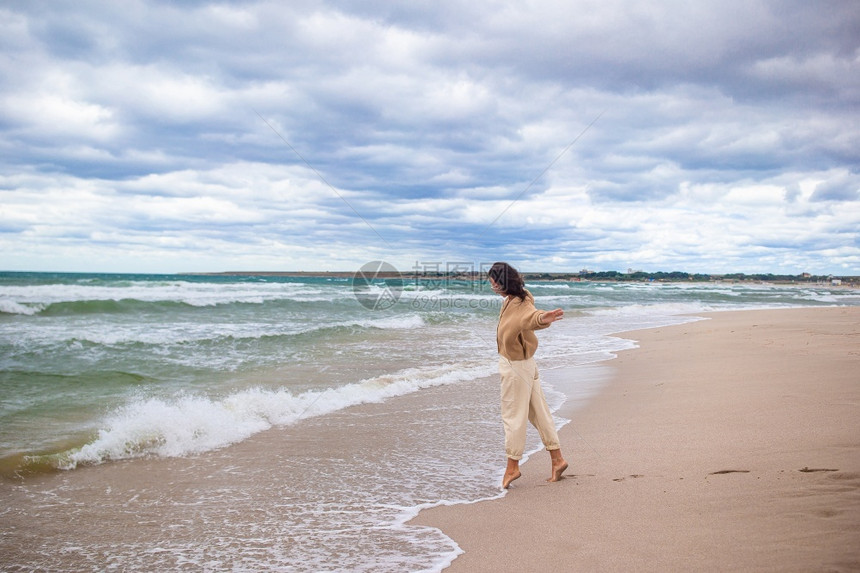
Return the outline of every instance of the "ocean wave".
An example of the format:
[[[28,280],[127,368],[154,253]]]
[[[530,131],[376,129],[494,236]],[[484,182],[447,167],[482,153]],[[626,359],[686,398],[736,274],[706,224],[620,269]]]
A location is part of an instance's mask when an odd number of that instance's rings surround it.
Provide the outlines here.
[[[797,300],[818,302],[828,304],[849,304],[856,303],[860,298],[860,292],[856,291],[850,291],[844,292],[829,290],[803,290],[791,297]]]
[[[327,390],[312,390],[296,395],[286,389],[272,390],[254,388],[237,392],[220,399],[191,395],[181,395],[171,399],[150,397],[136,399],[107,417],[94,440],[80,448],[55,456],[58,469],[73,469],[78,466],[145,456],[176,457],[198,454],[237,443],[274,426],[286,426],[305,419],[330,413],[358,404],[375,403],[430,387],[451,384],[489,375],[492,370],[487,366],[464,366],[459,363],[429,368],[412,368]],[[32,463],[40,461],[34,457]]]
[[[349,333],[366,330],[410,330],[422,328],[427,323],[419,313],[402,315],[363,319],[355,318],[331,322],[288,321],[269,323],[256,322],[218,323],[199,322],[147,323],[113,324],[107,329],[103,323],[79,324],[74,330],[59,328],[32,329],[14,337],[14,346],[22,351],[31,351],[35,348],[69,349],[73,346],[80,349],[82,345],[95,345],[103,347],[125,347],[140,345],[164,348],[173,345],[217,345],[221,343],[263,341],[274,342],[294,340],[298,337],[319,336],[342,332]],[[10,331],[7,336],[11,341],[14,333]],[[4,339],[4,332],[0,329],[0,340]],[[8,325],[7,331],[14,325]]]
[[[6,299],[0,299],[0,313],[24,315],[55,316],[66,316],[104,314],[131,314],[144,312],[167,313],[204,307],[255,305],[274,303],[282,305],[292,303],[334,302],[333,298],[307,298],[300,300],[293,298],[269,298],[248,296],[240,300],[223,300],[215,302],[172,300],[145,300],[138,298],[111,298],[50,302],[22,302]]]
[[[23,304],[12,300],[4,299],[0,299],[0,314],[27,315],[35,315],[44,310],[45,305],[39,304]]]
[[[666,303],[640,304],[632,304],[614,307],[586,309],[585,314],[597,316],[663,316],[693,314],[707,312],[791,308],[811,305],[794,302],[782,297],[774,297],[770,300],[757,302],[745,301],[730,302],[726,301],[703,302],[699,301]]]
[[[420,328],[425,325],[425,321],[423,317],[417,314],[410,314],[408,315],[395,316],[369,320],[362,320],[350,321],[342,323],[338,326],[355,326],[387,330],[403,330]]]
[[[155,311],[170,312],[185,307],[192,306],[180,301],[144,301],[137,299],[91,299],[76,301],[66,301],[42,304],[42,309],[38,314],[44,316],[65,316],[74,315],[134,313],[146,311]]]
[[[718,307],[705,303],[697,302],[680,302],[672,303],[634,304],[612,307],[587,309],[583,311],[585,315],[600,316],[631,316],[672,315],[690,314],[698,312],[707,312],[718,310]]]
[[[103,307],[110,311],[111,304],[158,303],[171,303],[199,307],[205,307],[236,303],[261,304],[272,301],[329,302],[342,298],[344,294],[342,287],[327,285],[312,285],[293,283],[196,283],[180,281],[155,283],[142,281],[129,283],[123,286],[95,284],[55,285],[0,286],[0,303],[23,305],[25,309],[42,307],[39,311],[52,308],[70,311],[94,312]],[[19,314],[33,314],[29,312],[17,309]]]

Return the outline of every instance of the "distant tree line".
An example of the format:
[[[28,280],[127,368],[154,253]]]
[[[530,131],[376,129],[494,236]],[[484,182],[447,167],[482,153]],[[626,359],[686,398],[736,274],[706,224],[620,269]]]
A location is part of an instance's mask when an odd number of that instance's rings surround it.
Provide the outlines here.
[[[679,271],[666,272],[662,271],[653,272],[637,271],[630,273],[626,273],[615,271],[584,271],[577,273],[523,273],[526,279],[535,280],[555,280],[576,279],[594,281],[679,281],[706,282],[720,280],[744,281],[783,282],[794,282],[813,283],[830,281],[834,275],[811,275],[806,273],[800,275],[752,274],[739,273],[723,274],[713,274],[691,273]],[[853,277],[842,277],[848,279]]]

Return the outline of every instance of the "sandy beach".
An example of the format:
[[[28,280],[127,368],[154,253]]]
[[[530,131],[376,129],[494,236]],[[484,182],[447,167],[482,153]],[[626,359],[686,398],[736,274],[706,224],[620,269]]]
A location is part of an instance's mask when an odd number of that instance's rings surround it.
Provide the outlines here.
[[[0,480],[0,571],[72,571],[113,569],[132,571],[435,571],[451,562],[451,571],[844,571],[860,569],[860,306],[712,313],[705,320],[623,334],[641,346],[612,360],[553,366],[553,358],[545,358],[544,379],[572,397],[556,414],[572,421],[559,432],[570,466],[563,481],[548,485],[549,455],[539,452],[523,465],[523,475],[501,499],[423,510],[407,527],[402,525],[420,506],[497,497],[504,460],[496,375],[488,375],[349,407],[263,431],[228,447],[175,457],[150,455]],[[588,327],[599,330],[598,318],[579,317],[546,334],[543,353]],[[593,339],[616,350],[632,345],[600,334]]]
[[[613,374],[604,389],[583,408],[558,412],[572,421],[560,431],[564,453],[571,465],[561,483],[546,483],[550,456],[540,451],[523,466],[523,475],[500,500],[426,509],[412,523],[439,527],[464,550],[447,571],[860,571],[860,308],[842,307],[711,313],[695,323],[622,334],[640,345],[607,363]]]

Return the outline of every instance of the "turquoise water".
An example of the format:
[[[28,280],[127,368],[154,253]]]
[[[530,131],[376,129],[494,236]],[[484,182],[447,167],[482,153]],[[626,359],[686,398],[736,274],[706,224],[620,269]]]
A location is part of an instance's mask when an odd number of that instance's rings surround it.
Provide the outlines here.
[[[325,478],[306,484],[299,510],[273,517],[269,527],[291,535],[290,570],[321,570],[320,543],[326,544],[325,566],[338,570],[383,570],[395,562],[401,570],[433,570],[453,548],[428,532],[424,537],[391,525],[420,505],[498,495],[498,452],[493,449],[501,432],[494,392],[475,382],[495,375],[495,323],[501,301],[485,284],[438,280],[392,282],[373,279],[358,285],[348,278],[0,273],[0,467],[5,476],[62,470],[145,457],[189,458],[217,450],[229,461],[230,447],[274,427],[287,439],[316,424],[337,435],[338,427],[328,423],[358,404],[375,403],[395,417],[404,397],[435,396],[447,406],[425,411],[406,437],[383,416],[374,422],[386,456],[399,461],[395,469],[373,475],[374,489],[338,502],[340,492]],[[537,360],[546,375],[552,407],[594,391],[594,380],[567,381],[552,390],[553,371],[602,361],[634,343],[611,336],[617,332],[686,322],[697,312],[743,309],[860,304],[857,290],[818,285],[537,282],[527,284],[540,308],[564,307],[566,319],[541,332]],[[430,486],[409,481],[430,463],[443,478]],[[451,445],[428,461],[414,452],[438,452],[442,433],[451,433]],[[234,556],[243,550],[235,545],[208,546],[209,553]],[[157,566],[130,552],[118,562],[141,567]],[[455,451],[459,436],[469,436],[472,443],[489,446]],[[351,548],[359,540],[365,548],[358,563]],[[280,562],[263,560],[254,567],[277,568]]]
[[[354,385],[410,372],[392,393],[416,392],[423,386],[461,381],[464,372],[483,373],[492,361],[494,326],[500,300],[483,284],[441,280],[397,283],[397,303],[383,310],[367,309],[357,298],[352,278],[325,278],[3,273],[0,280],[0,458],[56,455],[55,463],[65,467],[148,453],[149,446],[131,444],[126,451],[103,450],[81,457],[79,448],[92,441],[111,416],[120,412],[141,426],[146,406],[161,403],[174,407],[179,416],[185,409],[210,405],[213,417],[226,400],[253,402],[259,392],[277,397],[278,408],[259,412],[251,402],[232,434],[199,428],[187,428],[192,436],[161,444],[157,453],[175,455],[218,447],[242,439],[263,428],[338,409],[362,400],[364,391]],[[566,308],[569,318],[565,326],[600,319],[605,331],[620,331],[682,313],[723,309],[860,303],[857,291],[821,286],[542,282],[529,285],[540,306]],[[601,337],[582,341],[558,328],[540,344],[545,358],[604,352]],[[148,434],[170,432],[168,419],[152,422]],[[441,340],[430,351],[419,342],[432,336]],[[321,390],[329,393],[309,406]]]

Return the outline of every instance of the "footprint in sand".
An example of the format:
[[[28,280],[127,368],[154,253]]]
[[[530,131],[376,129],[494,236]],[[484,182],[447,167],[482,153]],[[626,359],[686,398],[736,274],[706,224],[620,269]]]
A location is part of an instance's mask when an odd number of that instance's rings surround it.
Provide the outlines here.
[[[614,478],[613,481],[618,482],[624,481],[627,477],[634,478],[640,478],[645,476],[641,474],[631,474],[630,476],[619,478]]]

